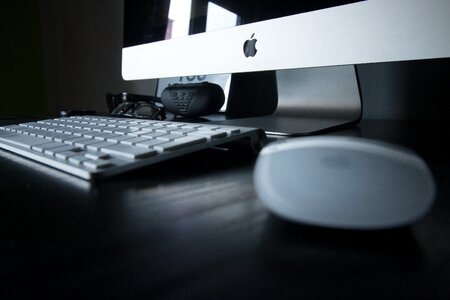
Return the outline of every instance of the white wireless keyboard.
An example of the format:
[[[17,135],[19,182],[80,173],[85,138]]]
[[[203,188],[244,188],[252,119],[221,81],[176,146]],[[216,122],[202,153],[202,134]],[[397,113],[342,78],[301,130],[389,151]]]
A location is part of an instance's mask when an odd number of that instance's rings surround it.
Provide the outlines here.
[[[265,141],[265,135],[262,130],[254,128],[224,126],[199,123],[184,123],[180,122],[89,116],[78,116],[44,120],[0,127],[0,148],[7,150],[68,173],[89,180],[97,177],[113,175],[159,162],[200,150],[245,138],[249,138],[249,144],[256,149],[260,148]]]

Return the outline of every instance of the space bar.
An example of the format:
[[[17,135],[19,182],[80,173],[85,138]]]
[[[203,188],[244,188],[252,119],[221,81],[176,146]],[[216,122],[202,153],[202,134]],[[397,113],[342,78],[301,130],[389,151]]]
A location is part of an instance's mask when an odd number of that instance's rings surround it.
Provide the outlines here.
[[[150,156],[157,154],[157,151],[153,149],[149,149],[136,147],[122,144],[117,144],[115,145],[103,148],[100,149],[101,152],[120,157],[129,159],[133,159],[133,160]]]

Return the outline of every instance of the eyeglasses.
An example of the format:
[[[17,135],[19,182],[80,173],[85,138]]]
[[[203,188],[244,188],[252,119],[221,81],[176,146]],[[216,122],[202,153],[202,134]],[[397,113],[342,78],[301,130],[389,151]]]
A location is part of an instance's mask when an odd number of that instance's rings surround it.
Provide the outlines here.
[[[118,105],[111,113],[112,116],[124,117],[141,118],[159,120],[165,120],[165,113],[163,107],[158,107],[157,103],[137,102],[125,102]]]
[[[107,99],[107,103],[110,110],[111,116],[137,118],[159,120],[164,120],[166,117],[163,105],[155,101],[157,98],[149,96],[143,96],[124,93],[118,95],[108,94],[106,95]]]

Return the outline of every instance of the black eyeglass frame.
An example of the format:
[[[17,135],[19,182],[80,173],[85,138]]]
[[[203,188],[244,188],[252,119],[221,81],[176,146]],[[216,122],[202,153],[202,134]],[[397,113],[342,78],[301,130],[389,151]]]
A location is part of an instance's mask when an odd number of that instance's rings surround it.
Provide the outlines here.
[[[118,117],[139,118],[143,119],[164,120],[166,117],[165,110],[163,105],[157,97],[140,95],[125,93],[115,94],[111,94],[107,93],[106,96],[107,104],[110,111],[110,115]],[[144,110],[150,110],[148,112]]]

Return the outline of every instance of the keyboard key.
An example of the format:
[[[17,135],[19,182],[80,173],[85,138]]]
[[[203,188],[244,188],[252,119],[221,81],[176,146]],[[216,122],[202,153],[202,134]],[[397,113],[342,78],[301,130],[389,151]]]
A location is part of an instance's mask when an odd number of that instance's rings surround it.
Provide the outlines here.
[[[202,143],[207,141],[208,140],[204,137],[188,136],[184,137],[181,137],[177,139],[170,142],[154,146],[155,149],[162,152],[167,151],[179,149],[187,146]]]
[[[113,166],[112,165],[111,162],[107,160],[87,160],[82,162],[82,165],[88,168],[96,170],[96,169],[100,169]]]
[[[118,144],[104,148],[101,149],[101,153],[102,152],[120,157],[134,160],[137,159],[151,156],[156,154],[157,152],[155,150],[151,149],[147,149],[140,147],[131,146],[122,144]]]

